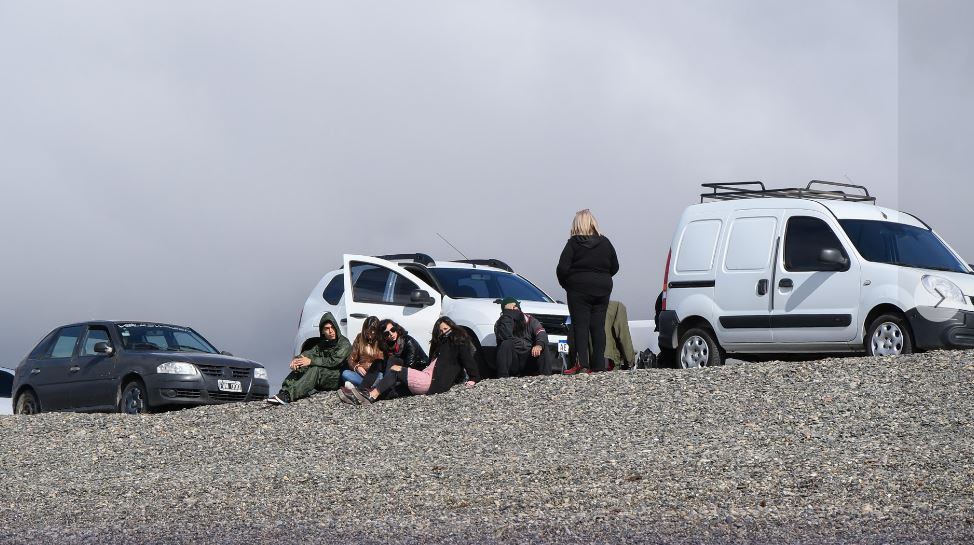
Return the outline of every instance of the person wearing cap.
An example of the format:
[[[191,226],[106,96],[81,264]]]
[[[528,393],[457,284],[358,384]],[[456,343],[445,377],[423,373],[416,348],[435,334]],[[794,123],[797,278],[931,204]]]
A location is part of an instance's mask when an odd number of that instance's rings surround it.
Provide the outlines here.
[[[497,344],[496,367],[498,379],[521,375],[535,365],[541,374],[550,376],[552,367],[551,354],[547,348],[548,342],[547,334],[542,324],[534,317],[521,311],[520,302],[511,296],[501,300],[501,315],[495,324],[494,329]]]

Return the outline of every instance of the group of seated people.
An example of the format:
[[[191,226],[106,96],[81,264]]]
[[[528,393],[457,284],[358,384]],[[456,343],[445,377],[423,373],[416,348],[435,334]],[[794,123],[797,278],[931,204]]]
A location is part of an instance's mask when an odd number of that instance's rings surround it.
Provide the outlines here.
[[[317,343],[290,361],[291,373],[286,377],[278,394],[267,399],[269,403],[281,405],[324,391],[337,391],[340,399],[346,403],[360,405],[407,395],[430,395],[445,392],[458,383],[471,388],[483,378],[475,357],[475,346],[467,331],[445,315],[434,323],[428,356],[420,344],[403,327],[392,320],[369,316],[363,323],[362,330],[351,343],[340,332],[337,321],[331,313],[325,313],[319,323],[320,337]],[[551,374],[554,358],[547,348],[548,340],[544,327],[537,319],[521,311],[519,302],[514,297],[501,300],[501,314],[494,327],[497,344],[496,371],[498,378],[522,375],[535,369],[542,374]]]

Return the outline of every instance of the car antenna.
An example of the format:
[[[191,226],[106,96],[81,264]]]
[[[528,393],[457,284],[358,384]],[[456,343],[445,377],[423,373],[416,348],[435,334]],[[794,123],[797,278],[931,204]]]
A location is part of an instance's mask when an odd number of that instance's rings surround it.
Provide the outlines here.
[[[436,232],[437,236],[438,236],[452,248],[460,254],[465,260],[469,260],[469,258],[461,251],[441,234]],[[474,264],[474,268],[476,268],[476,264]]]

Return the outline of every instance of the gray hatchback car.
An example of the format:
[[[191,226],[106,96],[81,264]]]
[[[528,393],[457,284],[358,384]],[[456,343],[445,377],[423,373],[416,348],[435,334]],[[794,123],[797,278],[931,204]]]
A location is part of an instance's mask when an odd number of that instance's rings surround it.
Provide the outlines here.
[[[192,328],[159,323],[94,321],[59,327],[47,335],[17,367],[13,385],[13,409],[16,414],[33,414],[49,411],[115,411],[132,414],[144,413],[162,407],[187,406],[266,399],[269,387],[266,369],[258,363],[220,352]]]

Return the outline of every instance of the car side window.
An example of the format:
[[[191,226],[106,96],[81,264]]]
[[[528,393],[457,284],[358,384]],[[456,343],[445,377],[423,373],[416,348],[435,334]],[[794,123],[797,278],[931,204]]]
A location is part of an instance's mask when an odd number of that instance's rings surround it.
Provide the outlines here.
[[[794,216],[789,219],[786,227],[784,251],[784,269],[793,272],[834,271],[834,265],[824,263],[820,261],[821,250],[829,248],[839,250],[844,258],[848,259],[848,255],[832,229],[827,223],[820,219],[806,216]]]
[[[352,279],[352,294],[354,302],[383,304],[391,299],[390,275],[393,271],[374,265],[360,262],[350,264]]]
[[[92,356],[99,355],[94,349],[95,345],[100,342],[105,342],[112,345],[107,328],[97,327],[90,327],[86,333],[84,342],[82,343],[81,356]]]
[[[419,286],[407,278],[397,273],[393,273],[395,281],[393,292],[393,297],[391,302],[396,305],[403,305],[403,306],[411,304],[411,295],[414,290],[420,289]]]
[[[50,345],[50,349],[46,355],[50,358],[69,358],[73,355],[83,330],[83,326],[73,326],[62,328]]]
[[[323,297],[325,301],[332,305],[337,305],[344,294],[344,276],[340,274],[334,277],[327,285],[323,293]]]

